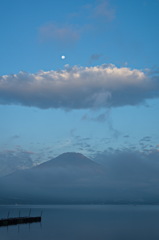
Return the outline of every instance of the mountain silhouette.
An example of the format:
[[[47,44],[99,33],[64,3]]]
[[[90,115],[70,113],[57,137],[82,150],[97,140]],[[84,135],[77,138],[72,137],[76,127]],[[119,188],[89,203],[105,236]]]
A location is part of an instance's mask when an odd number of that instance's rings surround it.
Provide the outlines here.
[[[101,166],[85,156],[79,153],[69,152],[68,153],[64,153],[55,158],[52,159],[28,170],[22,170],[1,178],[0,188],[2,196],[8,199],[16,199],[17,202],[21,201],[32,202],[34,198],[34,202],[43,202],[66,201],[68,202],[72,199],[77,200],[85,198],[89,191],[95,186],[100,184],[99,178],[103,175],[103,171]],[[95,193],[91,190],[93,195]],[[1,195],[0,198],[1,201]]]
[[[83,155],[84,154],[72,152],[68,152],[62,154],[57,157],[50,160],[41,164],[34,168],[41,169],[46,169],[65,168],[65,169],[69,168],[73,168],[77,170],[77,169],[84,170],[89,170],[96,171],[100,169],[100,165]]]
[[[132,175],[128,176],[129,172],[128,171],[125,179],[124,173],[119,175],[116,168],[112,170],[97,163],[79,153],[72,152],[63,154],[28,170],[20,170],[9,175],[0,178],[0,204],[62,204],[111,203],[117,203],[136,202],[143,203],[144,201],[148,203],[154,202],[158,203],[159,195],[156,194],[159,185],[150,185],[143,187],[143,185],[137,183],[142,183],[142,178],[139,182],[132,177]]]

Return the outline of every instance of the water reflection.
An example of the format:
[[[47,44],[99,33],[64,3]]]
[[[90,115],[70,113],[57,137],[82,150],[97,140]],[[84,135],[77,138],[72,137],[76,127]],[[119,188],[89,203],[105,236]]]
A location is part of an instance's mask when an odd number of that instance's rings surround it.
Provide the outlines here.
[[[49,240],[76,240],[98,240],[96,239],[103,240],[135,240],[142,239],[147,240],[151,239],[155,240],[159,239],[159,206],[84,206],[35,206],[33,209],[34,215],[43,210],[42,222],[24,225],[11,226],[7,228],[0,228],[0,235],[3,240],[32,240],[38,238],[38,240],[46,239]],[[15,207],[9,209],[15,211],[27,212],[29,208]],[[0,208],[0,213],[6,213],[7,208]]]

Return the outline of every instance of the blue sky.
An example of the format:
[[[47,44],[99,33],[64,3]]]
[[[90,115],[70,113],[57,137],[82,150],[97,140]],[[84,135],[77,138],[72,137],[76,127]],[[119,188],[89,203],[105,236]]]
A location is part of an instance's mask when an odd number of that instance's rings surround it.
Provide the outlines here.
[[[0,41],[0,144],[0,154],[6,157],[11,155],[18,156],[22,153],[36,161],[45,161],[63,152],[72,151],[80,152],[90,156],[99,153],[119,149],[126,149],[142,151],[159,151],[159,110],[159,64],[159,33],[158,29],[159,21],[159,0],[141,0],[88,0],[83,1],[63,0],[30,0],[26,1],[22,0],[1,0],[0,6],[1,10],[0,21],[1,36]],[[66,59],[60,59],[63,54]]]

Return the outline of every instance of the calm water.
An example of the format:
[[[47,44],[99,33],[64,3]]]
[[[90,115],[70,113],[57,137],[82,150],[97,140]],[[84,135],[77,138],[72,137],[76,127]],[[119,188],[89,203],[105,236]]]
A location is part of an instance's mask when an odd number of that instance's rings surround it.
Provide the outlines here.
[[[140,239],[145,240],[159,240],[159,206],[121,206],[105,205],[97,206],[92,205],[86,206],[87,205],[71,206],[58,206],[18,206],[14,207],[0,206],[0,218],[7,217],[9,211],[11,217],[19,216],[19,210],[21,215],[28,215],[31,207],[31,216],[41,215],[40,214],[43,209],[42,223],[27,224],[5,227],[0,227],[0,240],[44,240],[95,240],[136,240]]]

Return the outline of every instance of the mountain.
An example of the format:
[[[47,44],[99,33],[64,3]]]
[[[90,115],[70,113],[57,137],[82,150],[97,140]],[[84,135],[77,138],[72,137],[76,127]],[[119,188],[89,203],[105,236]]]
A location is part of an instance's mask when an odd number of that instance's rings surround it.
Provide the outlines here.
[[[54,204],[101,203],[159,203],[158,182],[155,176],[155,181],[147,175],[146,185],[141,173],[140,176],[132,174],[131,169],[126,171],[127,168],[123,168],[123,165],[114,166],[114,162],[112,160],[112,167],[107,164],[107,168],[95,162],[79,153],[64,153],[57,157],[30,169],[17,171],[7,176],[0,178],[0,204]]]
[[[49,161],[43,163],[35,167],[37,169],[52,169],[52,170],[56,168],[63,168],[67,169],[72,168],[82,170],[82,169],[84,170],[95,171],[95,172],[100,169],[100,165],[96,163],[82,154],[80,153],[70,152],[66,152],[68,153],[64,153],[55,158],[54,158]]]
[[[28,170],[18,171],[2,178],[0,182],[0,200],[3,193],[3,199],[16,199],[16,202],[23,201],[32,201],[33,199],[37,202],[60,201],[73,201],[85,198],[88,194],[88,190],[95,188],[93,187],[100,184],[99,177],[104,174],[101,166],[90,159],[79,153],[75,153],[71,152],[62,154],[55,158],[41,164]],[[93,195],[93,190],[91,190]]]

